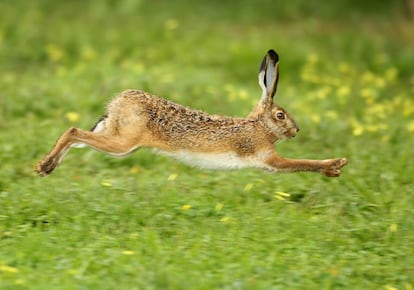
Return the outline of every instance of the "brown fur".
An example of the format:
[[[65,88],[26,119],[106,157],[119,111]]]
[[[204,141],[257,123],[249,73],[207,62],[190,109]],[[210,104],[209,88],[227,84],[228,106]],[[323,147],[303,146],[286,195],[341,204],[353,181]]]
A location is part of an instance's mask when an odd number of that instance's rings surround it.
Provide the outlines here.
[[[259,82],[264,90],[262,98],[258,105],[247,118],[235,118],[224,116],[210,115],[201,111],[194,110],[139,90],[126,90],[109,103],[106,115],[100,119],[91,131],[87,131],[77,128],[70,128],[59,138],[51,152],[36,164],[35,169],[38,174],[43,176],[51,173],[61,161],[65,153],[73,146],[80,143],[110,154],[120,156],[126,155],[142,147],[150,147],[191,164],[207,168],[234,169],[246,167],[253,167],[282,172],[307,171],[319,172],[327,176],[339,176],[341,167],[347,164],[347,160],[343,158],[320,160],[289,159],[280,157],[274,150],[273,144],[278,140],[294,137],[299,129],[287,112],[273,103],[273,96],[276,90],[278,75],[278,56],[269,52],[262,64],[262,70],[259,76]],[[266,80],[266,73],[273,76],[272,80]]]

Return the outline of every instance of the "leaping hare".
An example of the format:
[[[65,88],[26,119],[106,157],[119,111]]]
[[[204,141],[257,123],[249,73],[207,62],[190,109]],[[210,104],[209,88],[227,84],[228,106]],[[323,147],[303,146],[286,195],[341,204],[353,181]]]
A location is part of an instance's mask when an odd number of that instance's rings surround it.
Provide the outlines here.
[[[112,100],[108,105],[107,112],[89,132],[72,126],[59,138],[50,153],[36,164],[35,170],[41,177],[50,174],[58,165],[71,147],[87,146],[114,156],[125,156],[142,147],[151,147],[157,152],[177,159],[190,165],[208,169],[237,169],[251,167],[277,172],[289,172],[308,171],[319,172],[330,177],[340,176],[340,168],[347,164],[347,159],[341,158],[320,160],[292,159],[280,157],[274,149],[274,143],[279,140],[292,138],[300,131],[292,117],[282,108],[273,103],[273,98],[277,88],[279,73],[279,56],[274,50],[269,50],[262,62],[259,74],[259,84],[263,91],[259,103],[247,118],[235,118],[226,116],[210,115],[200,111],[194,110],[139,90],[126,90]]]

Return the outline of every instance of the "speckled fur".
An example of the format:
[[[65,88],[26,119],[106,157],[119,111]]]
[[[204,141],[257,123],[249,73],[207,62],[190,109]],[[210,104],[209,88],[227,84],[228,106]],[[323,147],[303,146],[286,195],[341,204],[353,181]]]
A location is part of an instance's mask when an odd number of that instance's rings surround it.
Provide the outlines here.
[[[347,164],[347,160],[343,158],[320,160],[290,159],[280,157],[273,148],[276,141],[294,137],[299,129],[292,117],[282,108],[273,103],[273,97],[277,89],[279,56],[271,49],[263,60],[259,76],[259,83],[263,90],[261,99],[255,109],[246,118],[238,118],[208,114],[198,110],[191,109],[140,90],[126,90],[114,98],[108,105],[106,114],[102,116],[89,132],[78,128],[70,128],[59,138],[49,154],[37,163],[35,167],[36,172],[42,176],[50,174],[62,160],[66,152],[71,148],[85,145],[97,150],[116,156],[125,156],[142,147],[153,148],[155,152],[170,156],[190,165],[211,169],[237,169],[250,167],[279,172],[313,171],[322,173],[327,176],[339,176],[341,167]]]
[[[276,137],[270,131],[266,131],[262,125],[257,120],[245,118],[233,118],[224,116],[210,115],[201,111],[190,109],[186,107],[138,90],[127,90],[114,99],[108,106],[108,112],[109,118],[105,124],[117,124],[116,131],[131,127],[145,127],[152,137],[142,143],[142,147],[157,147],[169,151],[173,151],[177,149],[204,152],[226,152],[232,149],[241,155],[254,153],[262,143],[274,142]],[[131,112],[125,115],[125,109],[120,112],[119,108],[128,108]],[[138,116],[139,119],[124,117],[131,114]]]

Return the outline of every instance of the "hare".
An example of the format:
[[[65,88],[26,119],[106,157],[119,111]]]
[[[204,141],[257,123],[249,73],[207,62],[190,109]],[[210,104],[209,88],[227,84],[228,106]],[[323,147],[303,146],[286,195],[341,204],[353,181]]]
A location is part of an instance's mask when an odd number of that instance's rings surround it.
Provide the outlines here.
[[[208,169],[227,169],[258,168],[275,172],[293,172],[308,171],[319,172],[329,177],[336,177],[340,175],[340,169],[348,163],[347,159],[341,158],[320,160],[292,159],[280,157],[274,149],[274,142],[294,137],[300,129],[287,111],[273,103],[279,77],[279,55],[273,50],[269,50],[262,61],[258,77],[262,93],[259,103],[247,117],[242,118],[214,115],[191,109],[140,90],[127,90],[118,95],[109,103],[106,114],[102,116],[90,131],[72,127],[62,134],[50,152],[36,164],[35,170],[41,177],[50,174],[59,164],[70,148],[87,146],[114,156],[125,156],[142,147],[151,147],[156,152],[175,158],[190,165]]]

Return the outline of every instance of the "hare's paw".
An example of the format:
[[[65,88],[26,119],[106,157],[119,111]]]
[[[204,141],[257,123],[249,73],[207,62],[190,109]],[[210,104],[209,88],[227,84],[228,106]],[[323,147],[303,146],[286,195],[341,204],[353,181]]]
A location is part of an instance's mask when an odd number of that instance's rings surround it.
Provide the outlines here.
[[[337,159],[332,159],[326,160],[326,165],[322,172],[325,176],[332,177],[338,177],[340,174],[340,169],[344,166],[348,164],[348,160],[345,158],[335,158]]]
[[[38,174],[40,176],[45,176],[49,174],[56,168],[57,164],[56,160],[53,157],[47,156],[46,157],[38,162],[35,166],[35,170]]]

